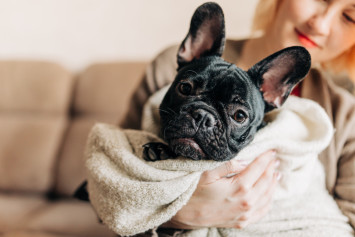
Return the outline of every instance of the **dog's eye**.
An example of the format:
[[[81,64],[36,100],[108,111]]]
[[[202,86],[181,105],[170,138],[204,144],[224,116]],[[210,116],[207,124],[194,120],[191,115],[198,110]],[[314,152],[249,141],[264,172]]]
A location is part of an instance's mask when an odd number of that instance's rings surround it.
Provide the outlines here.
[[[187,82],[184,82],[180,83],[178,88],[180,93],[184,95],[190,95],[192,91],[192,87],[191,83]]]
[[[242,110],[238,110],[234,113],[233,118],[237,123],[241,123],[245,122],[247,118],[247,114]]]

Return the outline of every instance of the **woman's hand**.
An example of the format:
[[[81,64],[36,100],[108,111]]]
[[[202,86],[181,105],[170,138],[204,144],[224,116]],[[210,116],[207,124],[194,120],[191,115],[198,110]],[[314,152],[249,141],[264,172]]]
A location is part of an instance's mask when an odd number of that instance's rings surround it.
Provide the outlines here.
[[[247,166],[241,162],[234,160],[227,163],[211,171],[204,172],[201,178],[197,188],[190,200],[172,219],[168,225],[175,228],[190,229],[205,227],[217,227],[240,228],[246,227],[249,224],[257,221],[266,215],[271,205],[272,194],[281,175],[275,170],[279,163],[275,158],[275,151],[268,151],[256,158],[252,163]],[[228,176],[238,172],[238,174],[228,178]]]

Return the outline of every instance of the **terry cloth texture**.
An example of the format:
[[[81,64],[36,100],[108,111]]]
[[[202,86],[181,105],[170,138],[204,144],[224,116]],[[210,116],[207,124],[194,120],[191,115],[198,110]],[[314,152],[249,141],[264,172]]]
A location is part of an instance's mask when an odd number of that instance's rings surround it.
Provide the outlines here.
[[[88,189],[91,202],[98,215],[108,227],[120,235],[134,235],[156,227],[168,221],[186,204],[196,188],[202,172],[217,167],[223,163],[214,161],[195,161],[180,157],[181,158],[152,162],[145,162],[142,157],[143,145],[149,142],[162,141],[158,136],[159,126],[158,107],[166,91],[166,87],[153,96],[145,107],[144,111],[143,128],[148,131],[123,130],[115,126],[104,124],[97,124],[90,133],[87,146]],[[206,228],[185,232],[183,236],[306,236],[353,236],[352,229],[348,223],[348,219],[341,212],[336,203],[326,190],[324,170],[318,159],[318,155],[329,143],[334,132],[330,120],[322,108],[317,104],[309,100],[294,97],[290,97],[281,109],[270,112],[265,118],[268,124],[258,132],[251,144],[242,150],[234,159],[251,161],[265,150],[276,149],[281,162],[279,168],[283,176],[275,193],[273,207],[269,214],[260,221],[242,230],[218,228]]]

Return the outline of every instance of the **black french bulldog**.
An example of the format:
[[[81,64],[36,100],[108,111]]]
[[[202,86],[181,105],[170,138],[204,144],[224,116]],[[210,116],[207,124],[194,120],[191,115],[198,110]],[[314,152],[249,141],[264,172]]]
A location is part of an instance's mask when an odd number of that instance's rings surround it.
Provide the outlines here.
[[[197,160],[209,159],[219,161],[226,161],[232,159],[238,152],[252,141],[256,133],[263,125],[263,118],[265,113],[281,106],[285,101],[294,87],[310,70],[311,59],[307,50],[302,47],[292,47],[284,49],[262,60],[247,71],[242,70],[235,65],[224,61],[221,57],[225,42],[225,28],[223,11],[217,3],[205,3],[196,10],[192,18],[188,35],[183,41],[177,54],[178,72],[176,77],[160,105],[161,133],[168,146],[161,143],[149,143],[144,146],[144,160],[153,161],[181,156]]]
[[[292,47],[284,49],[262,60],[247,71],[242,70],[235,65],[227,62],[221,58],[225,42],[225,28],[223,11],[217,3],[205,3],[196,10],[192,18],[188,35],[183,41],[177,54],[178,72],[176,77],[160,105],[161,131],[163,138],[169,144],[157,143],[149,143],[144,145],[143,155],[145,160],[154,161],[182,156],[196,160],[208,159],[219,161],[226,161],[231,159],[243,148],[251,142],[258,129],[263,126],[263,118],[265,113],[281,106],[285,101],[294,87],[309,72],[311,61],[310,56],[307,50],[302,47]],[[85,181],[73,196],[85,201],[89,200]]]

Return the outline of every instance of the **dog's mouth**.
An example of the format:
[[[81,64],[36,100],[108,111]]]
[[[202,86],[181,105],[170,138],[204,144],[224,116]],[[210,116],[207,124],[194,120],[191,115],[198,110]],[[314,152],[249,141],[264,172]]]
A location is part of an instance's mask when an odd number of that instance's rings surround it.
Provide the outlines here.
[[[176,139],[171,139],[169,143],[175,154],[182,156],[191,158],[195,160],[199,160],[204,159],[207,157],[205,153],[198,143],[192,138],[178,138]]]

